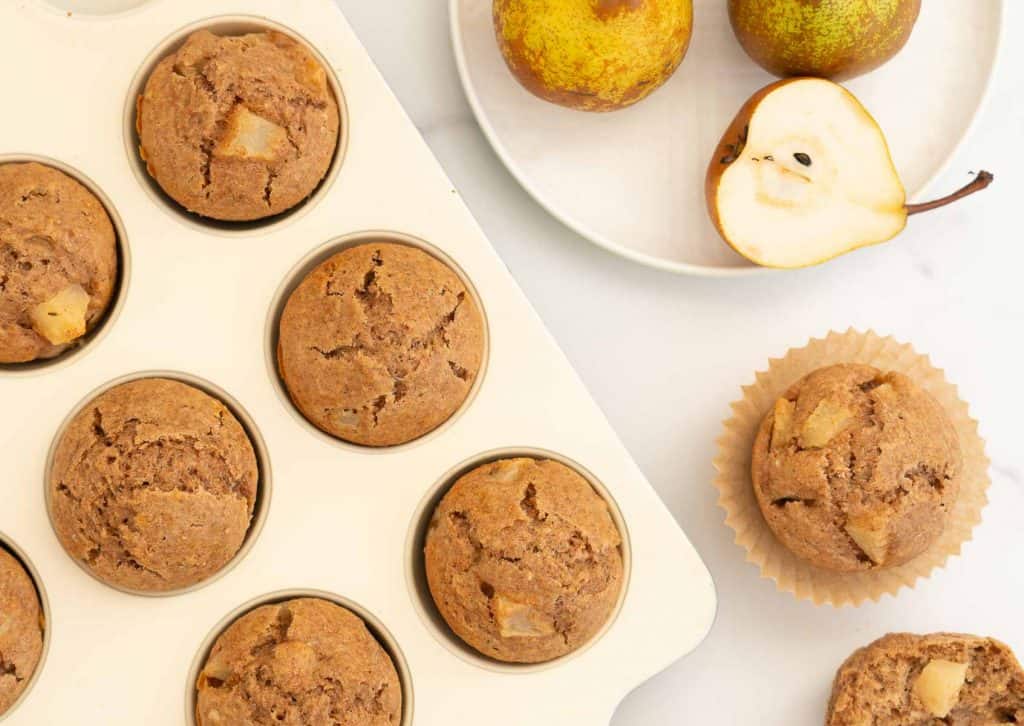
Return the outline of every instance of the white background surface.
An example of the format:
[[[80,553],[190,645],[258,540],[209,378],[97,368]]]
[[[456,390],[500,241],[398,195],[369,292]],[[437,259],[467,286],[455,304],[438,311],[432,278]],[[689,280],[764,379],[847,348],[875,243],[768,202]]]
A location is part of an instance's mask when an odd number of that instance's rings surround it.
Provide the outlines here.
[[[477,128],[458,83],[448,39],[448,18],[441,0],[337,1],[496,247],[637,460],[703,556],[716,579],[720,601],[717,625],[700,649],[630,695],[614,718],[614,726],[673,724],[777,724],[807,726],[821,723],[833,671],[852,649],[890,630],[961,630],[999,636],[1024,656],[1024,544],[1024,449],[1021,445],[1022,367],[1024,235],[1019,218],[1024,190],[1024,47],[1015,35],[1024,24],[1024,3],[1009,1],[1007,41],[989,107],[936,190],[956,187],[967,181],[967,171],[987,167],[999,177],[990,191],[948,210],[917,218],[898,241],[808,271],[737,280],[694,279],[648,270],[599,250],[547,217],[508,176]],[[962,556],[913,591],[856,609],[815,608],[774,590],[733,544],[711,485],[713,446],[729,404],[767,359],[830,329],[872,328],[916,344],[959,385],[989,443],[993,483],[985,520]]]

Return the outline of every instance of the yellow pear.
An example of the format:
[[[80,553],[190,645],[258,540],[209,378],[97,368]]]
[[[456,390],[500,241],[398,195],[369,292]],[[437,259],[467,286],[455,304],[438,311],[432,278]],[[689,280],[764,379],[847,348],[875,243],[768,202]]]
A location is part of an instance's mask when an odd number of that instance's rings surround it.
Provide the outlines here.
[[[910,216],[948,204],[986,187],[994,178],[989,172],[980,171],[971,183],[952,195],[926,204],[906,205],[906,193],[895,168],[882,130],[860,102],[842,86],[820,78],[795,78],[776,82],[757,92],[740,110],[715,150],[706,174],[706,200],[711,219],[722,238],[742,256],[762,266],[794,269],[820,263],[859,248],[884,242],[900,234]]]
[[[692,32],[692,0],[493,0],[493,18],[500,50],[511,72],[527,90],[548,101],[575,109],[590,111],[608,111],[627,107],[645,98],[672,75],[685,56]]]

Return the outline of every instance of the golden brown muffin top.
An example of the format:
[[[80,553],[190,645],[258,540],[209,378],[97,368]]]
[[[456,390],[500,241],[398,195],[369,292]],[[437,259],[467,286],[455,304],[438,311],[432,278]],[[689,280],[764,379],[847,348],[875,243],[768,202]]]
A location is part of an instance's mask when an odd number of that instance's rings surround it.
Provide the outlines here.
[[[825,726],[929,726],[942,723],[952,726],[991,726],[995,724],[1024,723],[1024,671],[1008,647],[994,639],[951,633],[922,635],[897,633],[887,635],[852,654],[836,673]]]
[[[927,549],[941,535],[959,492],[962,456],[957,435],[941,404],[901,373],[884,373],[870,366],[843,364],[818,369],[793,385],[766,415],[754,444],[752,470],[754,491],[767,523],[787,548],[818,567],[839,571],[861,571],[895,566],[909,561]]]
[[[0,716],[9,710],[27,686],[41,659],[43,644],[43,618],[39,597],[32,580],[20,562],[0,545]]]
[[[237,619],[217,638],[198,679],[197,723],[201,726],[233,726],[240,723],[261,726],[396,726],[401,722],[402,691],[394,663],[358,616],[335,604],[318,598],[302,598],[254,609]]]
[[[193,585],[214,575],[236,555],[247,534],[256,499],[259,473],[254,449],[243,427],[222,402],[189,385],[174,380],[151,378],[121,384],[97,396],[70,421],[57,446],[49,482],[54,526],[65,550],[102,580],[116,586],[143,591],[169,591]]]
[[[437,607],[455,634],[482,654],[502,661],[528,663],[548,661],[571,652],[586,644],[609,621],[624,582],[620,534],[603,499],[579,473],[556,461],[514,458],[482,465],[459,478],[437,506],[426,537],[425,560],[429,587]]]
[[[152,72],[138,101],[137,126],[141,143],[140,151],[150,174],[166,193],[185,208],[207,217],[228,221],[256,220],[284,212],[310,195],[326,175],[339,140],[339,110],[322,65],[302,44],[276,31],[222,37],[202,29],[192,34],[177,51],[161,61]]]
[[[16,363],[50,358],[62,352],[99,323],[111,300],[118,276],[116,236],[111,220],[100,201],[82,184],[57,169],[33,162],[0,164],[0,363]]]
[[[307,419],[330,435],[358,444],[373,446],[397,445],[419,437],[445,422],[464,403],[483,364],[485,332],[482,313],[456,273],[438,259],[416,247],[384,242],[363,244],[343,250],[319,265],[301,282],[288,299],[280,320],[278,358],[280,374],[294,403]]]

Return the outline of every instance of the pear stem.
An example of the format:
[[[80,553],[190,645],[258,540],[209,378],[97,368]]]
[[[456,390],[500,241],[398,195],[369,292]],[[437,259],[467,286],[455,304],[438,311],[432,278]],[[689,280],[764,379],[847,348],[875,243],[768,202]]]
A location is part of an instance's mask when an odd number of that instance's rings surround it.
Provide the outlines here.
[[[980,171],[972,181],[957,191],[945,197],[925,203],[906,205],[906,211],[908,216],[925,212],[945,206],[984,189],[990,185],[994,179],[994,175],[987,171]]]

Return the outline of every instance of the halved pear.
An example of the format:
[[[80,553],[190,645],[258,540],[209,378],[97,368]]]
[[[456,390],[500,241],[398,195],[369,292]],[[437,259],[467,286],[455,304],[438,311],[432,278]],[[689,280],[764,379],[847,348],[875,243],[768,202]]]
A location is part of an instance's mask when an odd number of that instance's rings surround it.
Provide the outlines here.
[[[706,181],[706,196],[710,217],[724,240],[743,256],[760,265],[783,268],[803,267],[823,262],[850,251],[889,240],[904,230],[909,215],[944,205],[987,186],[993,176],[982,171],[970,185],[951,196],[928,204],[907,206],[905,191],[894,166],[885,137],[875,120],[851,93],[828,79],[797,78],[776,82],[760,90],[744,105],[724,135],[709,166]]]

